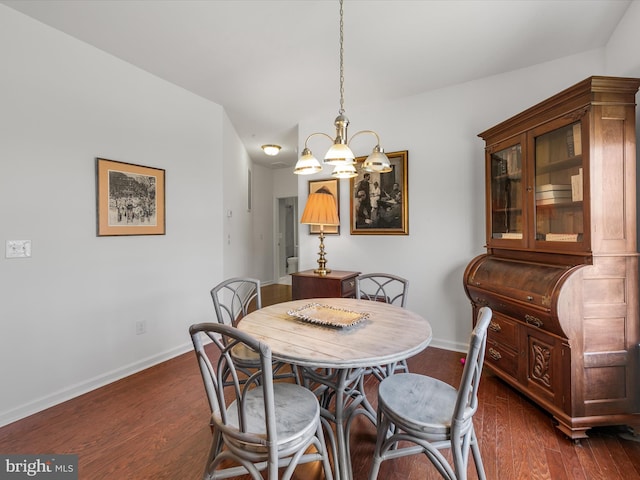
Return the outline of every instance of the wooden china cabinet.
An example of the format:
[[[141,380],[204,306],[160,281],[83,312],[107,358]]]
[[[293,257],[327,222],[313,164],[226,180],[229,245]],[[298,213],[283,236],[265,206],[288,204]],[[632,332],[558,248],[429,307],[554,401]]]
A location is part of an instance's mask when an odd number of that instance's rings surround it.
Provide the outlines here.
[[[638,258],[636,238],[636,144],[635,101],[640,79],[593,76],[478,135],[485,140],[486,184],[486,253],[472,260],[464,273],[464,288],[474,307],[473,319],[479,307],[489,305],[494,311],[487,342],[485,367],[554,415],[559,429],[572,439],[586,438],[586,431],[594,426],[627,425],[640,435],[640,330],[638,306]]]

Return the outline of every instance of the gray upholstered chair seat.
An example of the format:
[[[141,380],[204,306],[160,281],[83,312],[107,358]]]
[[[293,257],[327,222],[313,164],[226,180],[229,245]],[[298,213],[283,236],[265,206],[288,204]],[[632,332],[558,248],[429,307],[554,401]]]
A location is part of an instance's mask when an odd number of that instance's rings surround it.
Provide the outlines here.
[[[244,344],[236,344],[231,350],[231,354],[239,365],[244,367],[253,368],[259,367],[260,363],[260,358],[258,354],[245,346]]]
[[[395,425],[400,429],[423,433],[428,439],[434,441],[447,439],[450,434],[452,417],[457,399],[457,390],[448,384],[432,377],[410,373],[401,373],[390,376],[380,384],[378,402],[384,404],[385,411]]]
[[[279,451],[298,450],[300,443],[314,435],[316,428],[315,418],[320,414],[320,408],[316,397],[311,391],[298,385],[280,382],[273,384],[275,409],[276,429]],[[266,425],[263,390],[256,388],[246,394],[244,400],[246,407],[246,430],[253,436],[266,439]],[[223,435],[228,446],[234,445],[243,450],[266,453],[268,449],[263,443],[241,441],[231,436],[225,436],[223,431]],[[237,405],[235,401],[227,408],[228,416],[228,422],[225,428],[238,427]],[[214,418],[214,423],[221,423],[220,418]]]

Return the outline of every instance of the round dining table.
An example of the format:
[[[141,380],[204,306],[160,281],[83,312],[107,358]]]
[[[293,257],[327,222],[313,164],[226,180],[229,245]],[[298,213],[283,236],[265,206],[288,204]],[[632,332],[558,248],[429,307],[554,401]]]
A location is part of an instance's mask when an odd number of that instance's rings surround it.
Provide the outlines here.
[[[428,346],[432,337],[432,330],[428,321],[418,314],[407,309],[381,302],[346,298],[317,298],[278,303],[249,313],[238,323],[238,328],[265,343],[271,348],[273,359],[302,367],[304,382],[322,386],[315,392],[320,392],[326,401],[321,403],[324,418],[335,424],[335,439],[337,454],[335,469],[337,480],[348,480],[352,478],[348,433],[349,420],[356,413],[364,413],[375,423],[375,418],[364,395],[362,377],[367,370],[377,366],[394,364],[420,352]]]

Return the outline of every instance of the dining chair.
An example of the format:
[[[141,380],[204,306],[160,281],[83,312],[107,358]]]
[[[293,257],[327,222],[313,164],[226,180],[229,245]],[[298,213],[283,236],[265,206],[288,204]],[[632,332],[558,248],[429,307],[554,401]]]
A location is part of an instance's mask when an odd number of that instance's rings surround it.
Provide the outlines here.
[[[213,436],[203,478],[209,480],[235,477],[249,474],[255,480],[263,480],[262,472],[267,472],[267,480],[290,479],[299,464],[314,462],[320,462],[326,479],[333,480],[320,417],[320,407],[316,396],[306,388],[295,383],[274,382],[271,349],[265,344],[232,326],[216,323],[193,324],[189,330],[200,369],[211,413],[210,424]],[[239,345],[256,353],[259,360],[259,366],[247,378],[243,369],[237,367],[236,357],[230,352]]]
[[[470,449],[473,456],[478,478],[482,480],[486,478],[472,419],[478,407],[477,394],[483,366],[488,326],[492,316],[492,310],[486,306],[478,311],[476,325],[472,333],[460,384],[457,390],[449,384],[428,376],[411,373],[403,373],[385,378],[379,385],[377,419],[377,438],[369,480],[376,480],[382,461],[422,453],[426,455],[443,477],[450,480],[466,480]],[[439,450],[448,448],[452,451],[453,468]]]
[[[381,302],[395,305],[405,308],[408,294],[409,280],[396,275],[385,273],[368,273],[358,275],[355,280],[355,295],[357,299]],[[371,367],[365,370],[361,376],[359,382],[359,388],[361,392],[365,392],[364,385],[367,377],[371,375],[381,381],[392,373],[401,372],[408,372],[409,370],[406,359],[399,362],[387,365],[380,365]],[[371,421],[375,423],[375,410],[365,395],[363,395],[363,403],[364,410],[359,410],[355,413],[361,413],[366,415]]]
[[[262,308],[261,291],[261,285],[259,280],[251,278],[234,277],[223,281],[210,290],[216,315],[219,323],[237,327],[239,321],[251,311]]]
[[[359,299],[382,302],[396,305],[406,309],[409,283],[407,279],[392,274],[384,273],[369,273],[367,274],[361,274],[356,277],[355,284],[356,298]],[[371,369],[368,373],[372,374],[379,380],[381,380],[390,374],[396,372],[409,372],[406,360],[390,365],[382,365]]]
[[[210,290],[218,323],[237,327],[242,318],[252,311],[262,308],[261,287],[260,281],[252,278],[234,277],[221,282]],[[246,349],[242,344],[237,344],[232,353],[237,363],[237,367],[243,369],[248,374],[250,369],[259,367],[259,357],[257,353]],[[276,379],[291,378],[298,382],[298,374],[295,367],[281,362],[275,362],[273,367]]]
[[[362,299],[376,301],[398,305],[404,308],[406,307],[408,288],[409,283],[407,279],[395,275],[384,273],[370,273],[366,274],[361,274],[356,277],[356,299]]]

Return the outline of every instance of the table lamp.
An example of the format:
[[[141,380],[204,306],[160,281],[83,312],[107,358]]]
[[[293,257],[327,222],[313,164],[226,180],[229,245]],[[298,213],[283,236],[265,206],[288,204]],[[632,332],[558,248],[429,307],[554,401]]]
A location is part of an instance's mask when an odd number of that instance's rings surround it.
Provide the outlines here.
[[[332,271],[326,268],[326,263],[324,247],[324,226],[339,226],[339,220],[335,198],[326,187],[322,187],[309,195],[301,220],[301,224],[318,225],[320,229],[319,237],[320,239],[320,246],[318,262],[318,268],[313,271],[320,276],[325,276]]]

